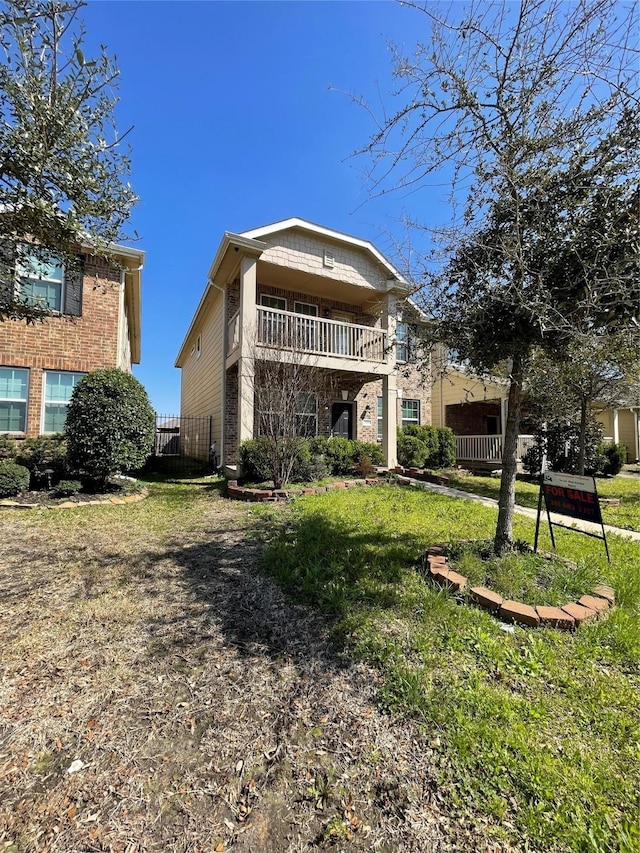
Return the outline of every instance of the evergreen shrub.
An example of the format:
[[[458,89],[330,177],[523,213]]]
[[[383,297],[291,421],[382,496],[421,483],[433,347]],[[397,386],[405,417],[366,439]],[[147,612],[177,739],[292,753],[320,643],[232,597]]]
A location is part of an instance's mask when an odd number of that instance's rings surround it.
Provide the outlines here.
[[[143,385],[131,375],[116,369],[101,369],[88,374],[74,388],[68,410],[65,429],[68,444],[67,459],[69,467],[98,488],[103,488],[111,475],[141,469],[152,450],[155,432],[155,415]]]
[[[29,485],[30,477],[30,473],[27,468],[9,459],[0,461],[0,498],[12,497],[27,489]]]

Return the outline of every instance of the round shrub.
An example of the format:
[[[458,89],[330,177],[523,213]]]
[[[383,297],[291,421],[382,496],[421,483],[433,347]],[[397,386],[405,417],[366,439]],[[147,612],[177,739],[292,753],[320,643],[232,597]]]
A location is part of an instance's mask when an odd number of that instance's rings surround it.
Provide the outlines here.
[[[625,445],[612,443],[604,446],[603,453],[605,460],[603,471],[604,475],[616,476],[622,469],[626,461],[626,449]]]
[[[56,495],[60,497],[68,497],[79,493],[82,487],[80,480],[61,480],[57,485],[55,491]]]
[[[11,497],[28,488],[30,479],[30,473],[27,468],[10,460],[0,461],[0,497]]]
[[[141,468],[152,451],[155,432],[155,415],[143,385],[131,375],[116,369],[103,369],[87,374],[74,389],[68,409],[65,430],[68,444],[67,459],[70,470],[81,474],[97,487],[103,487],[111,475]]]
[[[405,467],[411,467],[424,468],[429,449],[426,444],[417,437],[400,432],[397,441],[397,454],[399,464]]]

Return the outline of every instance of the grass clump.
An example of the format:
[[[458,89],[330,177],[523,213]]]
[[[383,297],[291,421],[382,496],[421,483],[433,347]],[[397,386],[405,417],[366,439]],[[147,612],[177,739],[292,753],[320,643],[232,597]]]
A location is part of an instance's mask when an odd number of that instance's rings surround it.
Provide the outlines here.
[[[611,536],[612,566],[608,566],[602,545],[568,530],[556,533],[557,550],[579,568],[520,552],[489,565],[470,549],[460,551],[455,544],[461,537],[490,540],[495,524],[495,510],[419,490],[382,486],[361,491],[326,493],[297,502],[279,532],[275,530],[263,557],[267,569],[297,597],[333,615],[336,641],[380,670],[382,682],[378,700],[391,713],[412,717],[418,727],[432,735],[433,754],[424,758],[437,768],[439,786],[462,817],[481,821],[497,837],[531,850],[595,851],[599,853],[638,850],[638,792],[640,788],[640,621],[638,617],[640,545]],[[416,568],[427,547],[445,542],[464,566],[464,573],[485,581],[489,571],[494,588],[542,603],[571,599],[600,579],[616,587],[619,603],[607,620],[586,626],[576,633],[516,628],[508,634],[493,617],[430,585]],[[515,522],[515,535],[526,542],[533,540],[534,522],[519,516]],[[550,546],[545,531],[540,546]]]
[[[448,548],[448,557],[452,567],[469,579],[469,586],[482,586],[490,588],[506,599],[514,599],[530,605],[551,605],[560,606],[576,599],[592,590],[599,580],[600,572],[597,562],[590,560],[583,560],[578,564],[552,556],[533,553],[527,543],[519,543],[515,551],[498,557],[493,553],[492,542],[486,541],[455,544]]]

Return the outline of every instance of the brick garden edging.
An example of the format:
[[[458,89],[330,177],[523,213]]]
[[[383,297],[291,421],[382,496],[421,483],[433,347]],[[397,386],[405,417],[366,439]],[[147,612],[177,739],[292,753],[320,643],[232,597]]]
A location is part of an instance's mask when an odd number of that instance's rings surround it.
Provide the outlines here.
[[[227,496],[233,499],[247,500],[261,502],[272,502],[286,500],[304,495],[324,493],[336,489],[341,489],[380,484],[378,478],[367,478],[354,480],[338,481],[322,486],[293,489],[259,489],[239,486],[237,480],[227,480]]]
[[[538,605],[534,607],[517,601],[503,599],[499,594],[485,587],[473,587],[468,590],[471,599],[482,608],[505,621],[513,622],[530,627],[544,626],[567,630],[573,630],[585,622],[604,617],[615,604],[615,591],[610,587],[600,584],[593,589],[593,594],[585,594],[576,602],[571,602],[561,607]],[[426,553],[427,574],[438,585],[456,592],[467,590],[468,579],[450,568],[442,547],[433,545]]]
[[[24,510],[49,509],[67,509],[94,506],[123,505],[131,504],[139,502],[145,499],[149,493],[145,487],[140,492],[122,497],[115,496],[88,501],[73,501],[69,500],[56,504],[21,504],[20,502],[7,499],[0,500],[0,509]]]

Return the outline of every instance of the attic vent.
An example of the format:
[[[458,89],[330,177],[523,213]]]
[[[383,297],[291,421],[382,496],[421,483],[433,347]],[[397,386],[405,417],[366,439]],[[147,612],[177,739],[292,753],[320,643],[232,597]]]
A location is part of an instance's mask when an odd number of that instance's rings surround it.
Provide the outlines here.
[[[333,252],[329,250],[325,249],[324,252],[323,262],[323,266],[327,268],[334,268],[335,260]]]

